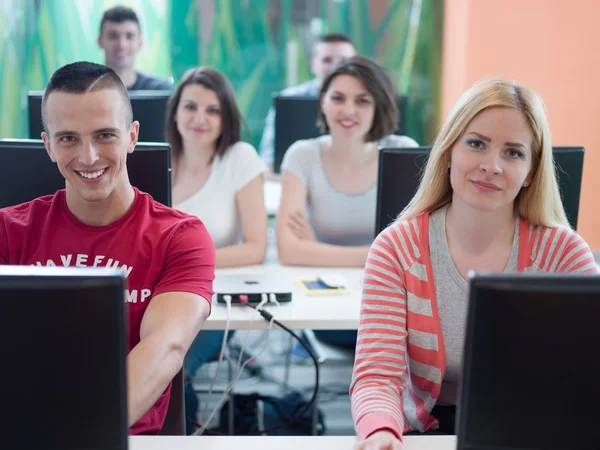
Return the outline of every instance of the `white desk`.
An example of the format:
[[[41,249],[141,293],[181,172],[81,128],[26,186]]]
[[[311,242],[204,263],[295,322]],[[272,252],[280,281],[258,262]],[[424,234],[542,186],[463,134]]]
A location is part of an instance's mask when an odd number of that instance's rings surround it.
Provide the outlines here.
[[[190,437],[155,436],[134,436],[129,438],[129,450],[279,450],[283,449],[296,450],[352,450],[357,438],[350,436],[287,436],[283,437],[277,436],[256,437],[234,436],[212,436]],[[404,450],[454,450],[456,446],[456,436],[404,436]]]
[[[358,330],[363,273],[363,268],[324,268],[281,266],[277,264],[264,265],[216,270],[216,278],[221,274],[246,274],[267,275],[275,277],[287,277],[292,285],[292,301],[288,303],[282,303],[280,307],[274,306],[265,307],[276,319],[293,329],[348,330]],[[346,295],[308,296],[296,282],[296,278],[322,275],[324,274],[335,274],[344,276],[347,280],[350,293]],[[257,312],[246,306],[233,305],[230,326],[231,330],[255,330],[268,328],[268,322],[261,317]],[[202,329],[209,330],[224,330],[227,318],[227,311],[225,305],[217,303],[213,297],[212,313]]]
[[[264,194],[266,211],[269,216],[275,216],[278,211],[281,197],[281,193],[282,189],[281,182],[277,181],[266,180],[264,184]]]

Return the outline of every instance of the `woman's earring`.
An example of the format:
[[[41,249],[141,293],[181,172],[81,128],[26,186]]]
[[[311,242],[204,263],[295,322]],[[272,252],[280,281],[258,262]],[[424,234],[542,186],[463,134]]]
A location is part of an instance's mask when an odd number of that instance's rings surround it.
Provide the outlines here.
[[[526,181],[523,185],[523,187],[528,187],[530,183]]]

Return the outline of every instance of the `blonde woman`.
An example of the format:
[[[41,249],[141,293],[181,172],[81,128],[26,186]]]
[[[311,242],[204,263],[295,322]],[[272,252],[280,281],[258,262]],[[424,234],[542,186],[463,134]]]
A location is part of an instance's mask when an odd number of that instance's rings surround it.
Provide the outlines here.
[[[378,236],[370,250],[365,270],[361,318],[351,392],[353,416],[359,439],[358,449],[400,449],[402,433],[436,431],[452,435],[458,383],[460,378],[468,286],[468,271],[598,273],[589,245],[570,228],[564,212],[555,175],[548,122],[541,99],[530,88],[498,79],[491,79],[476,84],[459,99],[433,146],[419,189],[411,202],[395,222]]]

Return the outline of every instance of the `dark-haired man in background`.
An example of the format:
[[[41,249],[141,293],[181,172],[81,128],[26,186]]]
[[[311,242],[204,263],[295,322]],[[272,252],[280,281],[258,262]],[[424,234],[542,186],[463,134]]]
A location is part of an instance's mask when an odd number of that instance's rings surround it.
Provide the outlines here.
[[[330,33],[320,37],[313,47],[310,68],[315,78],[302,84],[285,89],[279,93],[284,96],[298,96],[315,97],[319,95],[320,87],[323,80],[331,69],[339,62],[343,59],[351,57],[356,54],[356,49],[350,38],[341,33]],[[265,124],[262,137],[259,148],[259,152],[263,160],[269,167],[271,174],[273,169],[274,159],[275,109],[271,107],[265,120]]]
[[[138,17],[132,9],[121,6],[117,6],[105,11],[100,24],[100,33],[98,37],[98,45],[105,51],[105,65],[115,71],[119,76],[128,90],[171,90],[171,82],[135,70],[135,59],[143,44]]]
[[[214,245],[206,229],[200,220],[155,202],[150,196],[131,186],[126,167],[127,155],[135,150],[139,124],[133,121],[130,101],[122,81],[114,71],[98,64],[79,62],[64,66],[55,72],[46,88],[42,102],[42,116],[45,131],[42,136],[48,154],[66,180],[66,189],[21,205],[0,209],[0,264],[60,266],[105,266],[122,269],[127,279],[128,345],[127,370],[128,421],[132,434],[157,434],[163,425],[170,398],[170,382],[181,369],[185,354],[209,314],[215,263]]]

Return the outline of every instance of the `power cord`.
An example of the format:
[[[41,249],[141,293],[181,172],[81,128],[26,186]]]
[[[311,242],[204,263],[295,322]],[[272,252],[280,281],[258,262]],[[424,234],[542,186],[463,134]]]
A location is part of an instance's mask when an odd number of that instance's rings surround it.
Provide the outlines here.
[[[310,356],[314,364],[315,370],[315,385],[312,397],[302,410],[295,416],[289,420],[279,425],[263,430],[259,430],[254,434],[262,435],[288,426],[296,422],[303,417],[314,404],[317,398],[319,390],[319,363],[316,356],[308,344],[293,331],[279,321],[274,318],[272,314],[262,309],[267,302],[267,294],[262,294],[260,304],[256,306],[249,303],[247,296],[240,295],[241,304],[245,305],[257,311],[263,318],[269,322],[269,338],[270,338],[273,324],[275,324],[288,333],[301,344]],[[220,399],[208,418],[200,429],[193,433],[193,435],[202,435],[207,429],[208,425],[221,406],[225,398],[230,392],[237,381],[243,369],[252,359],[248,359],[239,369],[239,371],[235,378],[226,387]],[[264,345],[255,358],[262,354],[266,349],[268,345],[268,338]],[[279,306],[279,304],[274,293],[272,293],[269,300]],[[226,334],[229,326],[229,319],[226,326]],[[231,298],[229,298],[229,307]]]
[[[312,397],[302,410],[296,416],[284,423],[264,430],[258,430],[256,434],[261,435],[286,427],[294,423],[304,416],[308,410],[312,407],[316,400],[319,390],[319,364],[317,358],[310,347],[306,343],[306,342],[284,324],[274,318],[269,312],[254,306],[246,301],[245,305],[254,309],[266,320],[275,324],[293,336],[302,346],[310,356],[313,361],[315,369],[315,385]],[[270,295],[275,297],[275,293]],[[274,301],[278,304],[277,300]]]
[[[193,435],[202,435],[206,430],[211,421],[222,405],[222,404],[227,396],[231,391],[235,383],[237,382],[245,367],[251,361],[261,355],[266,350],[268,346],[268,342],[271,335],[272,328],[274,321],[274,319],[270,321],[268,330],[269,334],[268,338],[259,352],[254,357],[247,360],[241,365],[237,374],[233,380],[227,385],[222,394],[219,400],[206,420],[201,428],[193,433]],[[244,296],[240,296],[241,298]],[[242,298],[242,302],[244,301]],[[247,296],[246,301],[247,303]]]
[[[226,305],[227,311],[227,318],[221,347],[217,366],[216,370],[211,382],[208,392],[207,400],[203,409],[200,415],[203,420],[207,411],[208,404],[221,366],[222,364],[228,337],[230,325],[232,308],[231,303],[232,298],[231,295],[224,295],[223,299]]]

